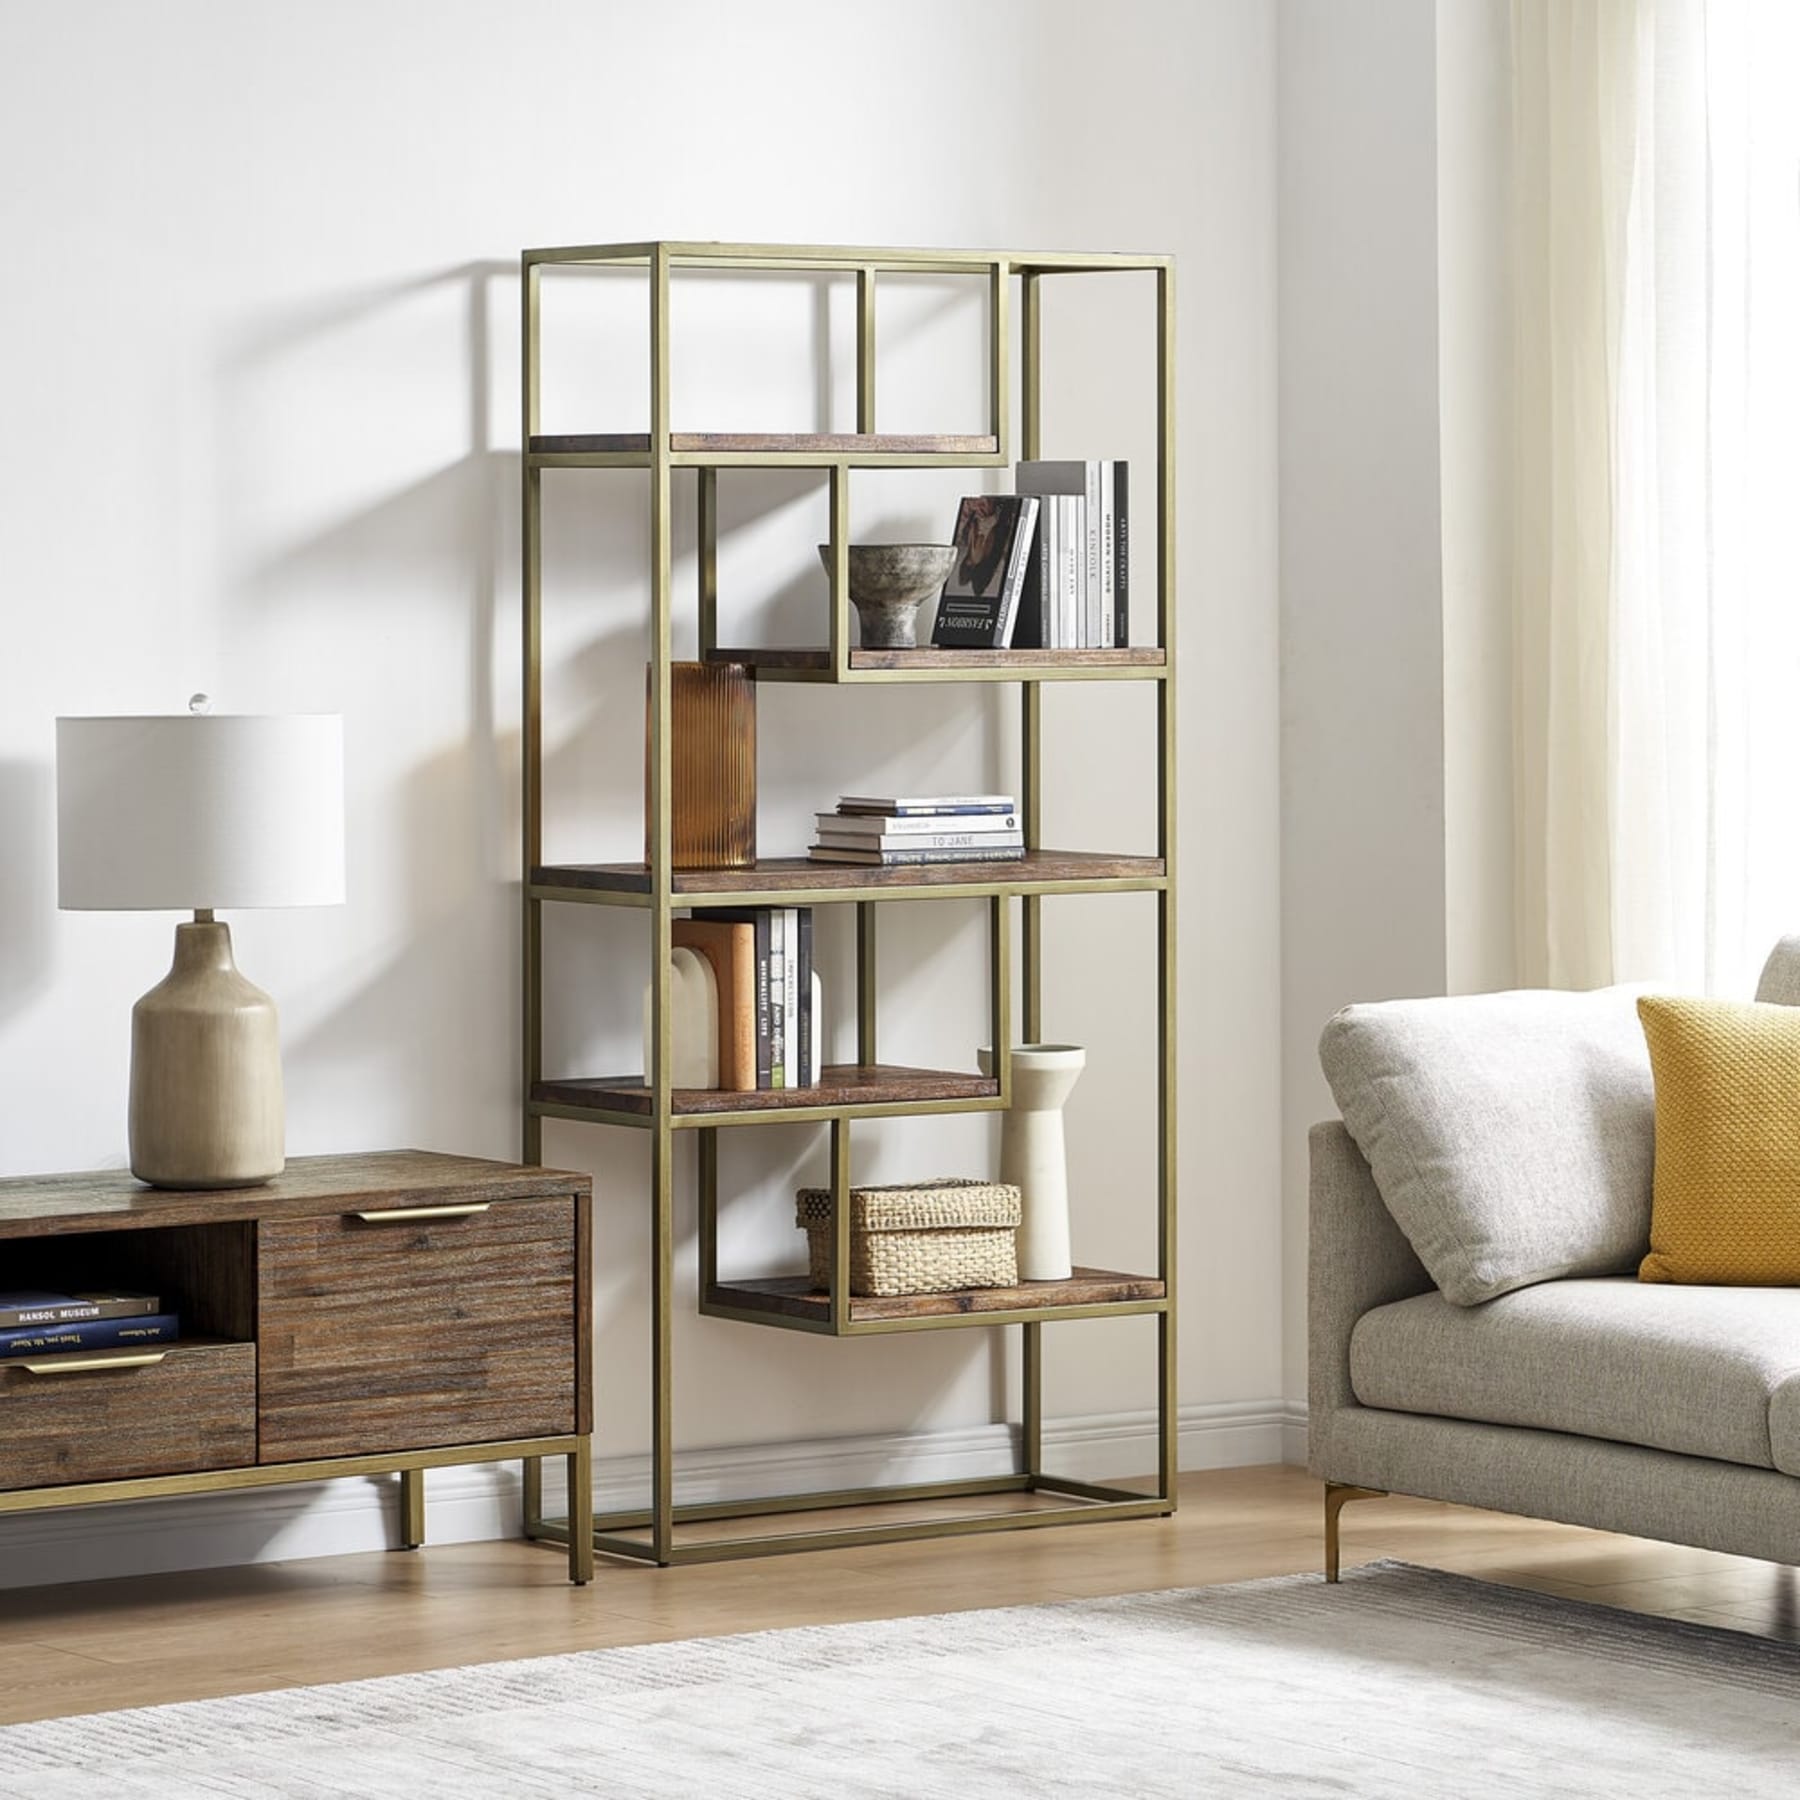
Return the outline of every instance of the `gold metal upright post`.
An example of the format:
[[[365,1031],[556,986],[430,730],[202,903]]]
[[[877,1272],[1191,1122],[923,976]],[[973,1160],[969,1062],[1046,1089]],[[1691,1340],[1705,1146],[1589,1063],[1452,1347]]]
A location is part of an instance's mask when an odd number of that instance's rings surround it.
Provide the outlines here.
[[[1158,853],[1163,860],[1165,881],[1157,896],[1159,969],[1158,992],[1158,1269],[1171,1303],[1158,1319],[1160,1489],[1173,1508],[1178,1484],[1179,1442],[1176,1291],[1178,1278],[1177,1017],[1177,961],[1176,876],[1178,800],[1175,567],[1175,298],[1173,265],[1166,264],[1157,271],[1157,629],[1167,662],[1167,679],[1157,685],[1159,785]]]
[[[650,499],[652,670],[650,684],[651,812],[648,835],[652,905],[652,1066],[646,1075],[655,1119],[652,1154],[653,1215],[652,1290],[653,1363],[651,1539],[656,1561],[667,1563],[674,1536],[673,1406],[673,1238],[674,1139],[670,1028],[670,973],[673,916],[671,674],[673,632],[670,407],[670,265],[667,247],[658,245],[650,257]]]
[[[828,625],[829,658],[835,679],[842,679],[848,674],[850,645],[848,581],[849,513],[849,468],[845,462],[834,462],[829,469],[828,484],[831,559],[829,620]]]
[[[1021,457],[1034,461],[1041,456],[1042,402],[1042,339],[1040,275],[1030,270],[1021,277]],[[1042,686],[1029,680],[1021,684],[1021,820],[1027,852],[1042,849]],[[1034,1477],[1043,1472],[1043,1325],[1029,1322],[1021,1327],[1022,1459],[1024,1471]],[[1021,897],[1022,1036],[1025,1043],[1042,1042],[1042,896],[1032,894]]]
[[[522,820],[521,955],[522,1161],[534,1165],[542,1162],[543,1120],[532,1107],[538,1083],[542,1078],[542,1022],[543,904],[532,892],[533,874],[543,859],[542,812],[542,610],[541,475],[528,454],[540,420],[539,332],[540,269],[533,261],[521,259],[521,620],[523,684],[521,726],[521,816]],[[523,1458],[524,1521],[528,1534],[541,1517],[541,1458]]]
[[[712,467],[697,470],[697,583],[699,656],[704,662],[718,645],[718,471]]]
[[[522,1160],[531,1165],[542,1160],[542,1121],[532,1107],[536,1086],[542,1077],[542,903],[531,894],[533,872],[542,861],[542,719],[541,475],[527,452],[539,428],[539,325],[540,269],[534,262],[522,260],[522,441],[521,615],[523,682],[521,729],[522,893]]]

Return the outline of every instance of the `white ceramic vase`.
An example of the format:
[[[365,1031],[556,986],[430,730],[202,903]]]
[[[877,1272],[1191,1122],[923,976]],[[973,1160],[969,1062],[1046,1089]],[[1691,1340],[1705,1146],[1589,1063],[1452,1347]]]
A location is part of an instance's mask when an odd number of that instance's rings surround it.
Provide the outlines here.
[[[1072,1273],[1069,1203],[1063,1109],[1085,1065],[1085,1049],[1073,1045],[1035,1044],[1015,1046],[1011,1052],[1012,1106],[1003,1116],[999,1179],[1019,1187],[1023,1206],[1017,1247],[1020,1279],[1030,1281],[1068,1280]],[[984,1048],[978,1053],[981,1072],[992,1077],[998,1072],[993,1050]]]

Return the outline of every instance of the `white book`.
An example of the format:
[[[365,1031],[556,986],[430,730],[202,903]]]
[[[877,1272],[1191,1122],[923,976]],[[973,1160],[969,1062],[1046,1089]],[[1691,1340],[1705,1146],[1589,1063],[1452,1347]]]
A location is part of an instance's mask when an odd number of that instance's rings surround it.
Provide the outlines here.
[[[1115,464],[1108,459],[1100,464],[1100,601],[1095,645],[1110,646],[1117,642],[1116,620],[1117,606],[1115,559],[1116,515],[1115,486]]]
[[[786,1049],[785,1086],[791,1089],[801,1086],[801,1066],[799,1032],[799,917],[797,908],[783,908],[786,980],[784,987],[784,1040]]]
[[[876,835],[838,831],[822,826],[818,833],[818,846],[828,848],[879,851],[917,849],[921,850],[980,849],[1023,846],[1022,830],[1015,825],[1001,831],[973,831],[949,830],[919,833]]]
[[[1021,494],[1078,496],[1084,503],[1079,519],[1075,586],[1071,596],[1069,628],[1061,641],[1062,647],[1091,647],[1110,640],[1110,624],[1104,633],[1100,627],[1102,568],[1102,465],[1099,461],[1029,460],[1015,465],[1015,490]]]
[[[1015,797],[1009,794],[973,794],[965,795],[869,796],[843,795],[839,803],[839,813],[863,813],[920,814],[970,812],[991,813],[1016,811]]]
[[[769,924],[769,954],[770,1058],[770,1087],[780,1089],[792,1085],[787,1075],[787,968],[788,964],[787,909],[771,908]]]
[[[1003,811],[974,813],[962,815],[935,813],[913,815],[869,813],[865,814],[819,813],[815,815],[820,832],[842,835],[854,834],[874,837],[910,834],[929,834],[951,829],[970,832],[1006,832],[1017,828],[1017,813],[1009,808]]]
[[[1085,609],[1086,530],[1085,525],[1086,501],[1082,495],[1063,496],[1060,502],[1064,515],[1063,539],[1062,628],[1059,643],[1066,648],[1083,648]]]

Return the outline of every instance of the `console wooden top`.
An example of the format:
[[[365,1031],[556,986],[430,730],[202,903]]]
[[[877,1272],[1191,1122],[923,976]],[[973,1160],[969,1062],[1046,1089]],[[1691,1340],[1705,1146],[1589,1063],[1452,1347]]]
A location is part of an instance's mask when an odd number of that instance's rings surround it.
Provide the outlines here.
[[[461,1201],[496,1201],[550,1193],[591,1194],[591,1178],[585,1174],[423,1151],[409,1150],[291,1158],[283,1174],[261,1186],[223,1190],[178,1191],[148,1187],[121,1169],[0,1179],[0,1239],[55,1235],[72,1232],[301,1216],[348,1209],[357,1201],[384,1208]]]

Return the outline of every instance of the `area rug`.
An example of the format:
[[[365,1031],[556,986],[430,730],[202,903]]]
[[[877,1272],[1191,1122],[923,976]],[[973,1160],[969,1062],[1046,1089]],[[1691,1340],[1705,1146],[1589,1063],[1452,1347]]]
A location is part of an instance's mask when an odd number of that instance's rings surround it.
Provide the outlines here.
[[[1594,1607],[1396,1564],[1373,1564],[1329,1588],[1316,1577],[622,1648],[0,1728],[0,1795],[6,1800],[339,1800],[417,1800],[417,1796],[681,1796],[683,1800],[991,1796],[1513,1796],[1791,1796],[1800,1785],[1800,1649],[1743,1635]]]

